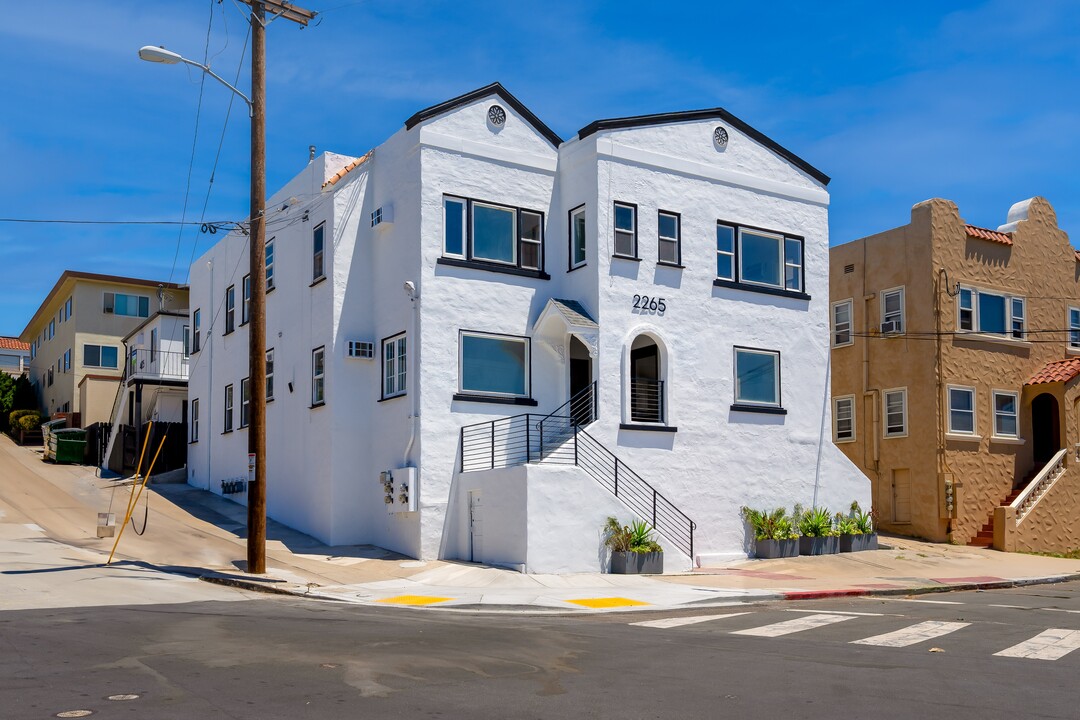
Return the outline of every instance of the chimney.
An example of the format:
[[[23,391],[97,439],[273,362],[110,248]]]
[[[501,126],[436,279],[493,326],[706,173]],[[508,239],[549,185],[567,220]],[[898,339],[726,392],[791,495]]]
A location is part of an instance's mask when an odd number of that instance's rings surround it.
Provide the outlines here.
[[[316,153],[316,146],[312,144],[313,145],[309,145],[309,162],[313,161],[315,157]]]

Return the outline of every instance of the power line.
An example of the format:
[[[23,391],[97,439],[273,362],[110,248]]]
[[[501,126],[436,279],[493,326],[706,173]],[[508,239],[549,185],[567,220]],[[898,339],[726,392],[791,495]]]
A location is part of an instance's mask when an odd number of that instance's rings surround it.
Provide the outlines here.
[[[203,226],[203,232],[217,233],[217,230],[240,225],[234,221],[215,221],[205,222],[201,221],[173,220],[85,220],[63,219],[25,218],[10,218],[2,217],[0,222],[32,224],[61,224],[84,225],[143,225],[166,226],[184,225]]]

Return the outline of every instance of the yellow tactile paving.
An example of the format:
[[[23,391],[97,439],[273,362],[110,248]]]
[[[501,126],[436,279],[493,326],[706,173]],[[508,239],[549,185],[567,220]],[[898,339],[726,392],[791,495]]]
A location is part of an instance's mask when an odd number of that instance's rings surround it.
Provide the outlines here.
[[[620,597],[605,597],[603,598],[587,598],[567,600],[568,602],[590,608],[608,608],[638,606],[646,606],[651,603]]]
[[[381,603],[405,605],[427,605],[449,601],[455,598],[413,595],[401,595],[382,599],[376,601]]]

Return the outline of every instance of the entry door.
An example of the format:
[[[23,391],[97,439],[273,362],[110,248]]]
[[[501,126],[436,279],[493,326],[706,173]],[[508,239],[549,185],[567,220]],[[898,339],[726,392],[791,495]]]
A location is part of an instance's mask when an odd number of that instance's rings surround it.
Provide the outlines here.
[[[893,474],[893,522],[898,523],[911,523],[910,476],[908,469],[894,469]]]
[[[587,349],[582,342],[575,337],[571,336],[570,343],[569,363],[570,379],[570,397],[574,398],[581,392],[589,388],[592,382],[592,363]],[[581,425],[586,425],[594,419],[593,397],[583,397],[570,409],[574,422]]]
[[[483,554],[483,536],[481,490],[469,490],[469,521],[470,543],[470,562],[481,562]]]

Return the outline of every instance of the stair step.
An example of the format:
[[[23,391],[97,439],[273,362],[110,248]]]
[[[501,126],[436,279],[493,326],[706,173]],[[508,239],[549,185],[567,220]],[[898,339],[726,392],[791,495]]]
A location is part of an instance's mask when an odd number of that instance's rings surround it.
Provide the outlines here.
[[[981,530],[977,533],[977,537],[982,538],[990,538],[992,541],[993,535],[993,529],[988,530]]]
[[[991,547],[993,543],[993,537],[987,538],[978,536],[969,541],[968,546],[983,547]]]

